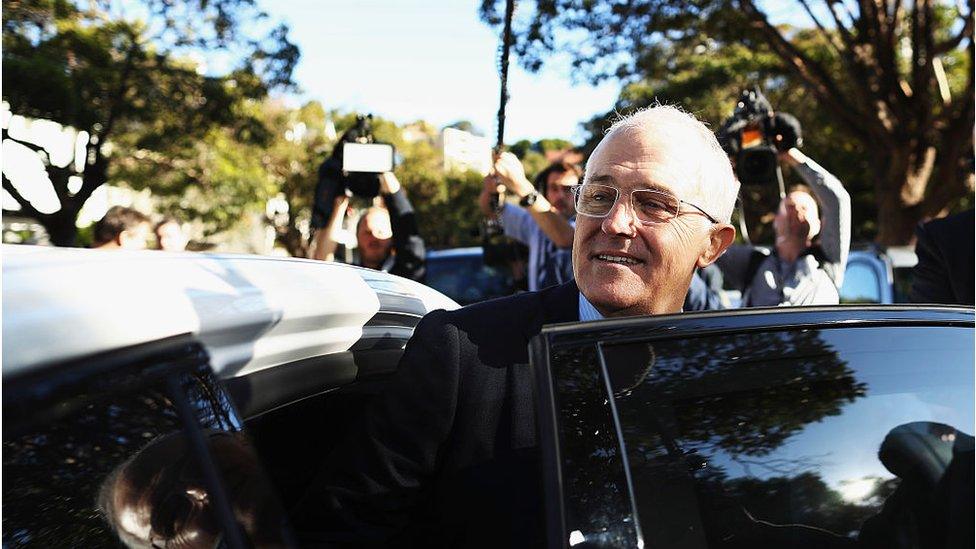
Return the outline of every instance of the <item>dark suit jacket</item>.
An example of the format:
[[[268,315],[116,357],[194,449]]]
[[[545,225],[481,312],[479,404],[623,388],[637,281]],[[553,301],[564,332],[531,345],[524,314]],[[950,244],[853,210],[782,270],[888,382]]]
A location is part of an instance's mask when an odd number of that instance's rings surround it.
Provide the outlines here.
[[[913,271],[913,279],[910,295],[910,301],[919,303],[974,304],[974,231],[976,231],[976,220],[973,209],[965,212],[919,225],[916,230],[917,239],[916,252],[918,263]]]
[[[534,380],[528,365],[527,343],[546,324],[578,320],[578,289],[573,281],[560,286],[472,305],[455,311],[433,311],[423,318],[407,346],[394,379],[353,433],[331,457],[324,475],[311,491],[302,513],[295,518],[299,532],[329,529],[336,517],[349,538],[327,536],[321,540],[350,539],[371,544],[425,547],[536,547],[544,543],[541,477],[537,446]]]

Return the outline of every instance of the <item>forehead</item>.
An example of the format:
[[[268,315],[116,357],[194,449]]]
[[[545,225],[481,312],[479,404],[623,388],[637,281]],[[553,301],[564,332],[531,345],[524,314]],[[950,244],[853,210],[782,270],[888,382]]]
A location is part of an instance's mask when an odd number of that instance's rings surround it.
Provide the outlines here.
[[[587,182],[608,184],[624,189],[645,188],[667,190],[677,194],[683,194],[692,187],[693,173],[699,168],[694,153],[694,146],[679,146],[679,142],[669,140],[665,134],[661,136],[632,130],[623,130],[608,135],[595,150],[587,165]]]
[[[570,185],[574,185],[578,183],[578,177],[571,172],[556,172],[548,175],[547,180],[547,184]]]

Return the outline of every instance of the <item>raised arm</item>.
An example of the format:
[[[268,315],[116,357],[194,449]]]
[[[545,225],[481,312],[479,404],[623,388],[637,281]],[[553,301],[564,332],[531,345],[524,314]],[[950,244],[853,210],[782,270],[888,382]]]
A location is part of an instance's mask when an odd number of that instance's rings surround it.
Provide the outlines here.
[[[425,255],[425,244],[420,234],[414,210],[396,176],[391,172],[387,172],[380,175],[380,190],[390,215],[394,243],[395,255],[394,263],[390,271],[393,274],[421,282],[426,274]]]
[[[841,182],[824,168],[794,147],[781,154],[781,159],[794,170],[807,186],[811,189],[819,203],[821,210],[820,214],[822,225],[819,237],[819,243],[827,259],[833,266],[833,282],[838,289],[842,286],[844,272],[850,247],[851,231],[851,198]]]
[[[543,193],[539,193],[532,204],[524,208],[539,227],[552,242],[559,248],[568,248],[572,247],[574,236],[574,230],[568,219],[558,213],[547,200]],[[511,153],[502,153],[495,161],[495,172],[503,184],[521,199],[537,192],[525,175],[524,169],[516,156]]]

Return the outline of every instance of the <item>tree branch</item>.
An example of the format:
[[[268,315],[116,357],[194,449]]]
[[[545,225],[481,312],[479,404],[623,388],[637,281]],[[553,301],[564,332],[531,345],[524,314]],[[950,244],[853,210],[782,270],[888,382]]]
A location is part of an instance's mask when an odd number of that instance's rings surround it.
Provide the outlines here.
[[[10,136],[7,128],[2,128],[2,140],[9,140],[27,148],[41,156],[42,156],[42,161],[46,167],[51,164],[49,152],[43,147],[30,142],[24,141]]]
[[[968,2],[969,11],[968,15],[961,12],[961,9],[959,15],[963,22],[963,28],[953,37],[935,46],[935,54],[940,55],[948,52],[958,47],[964,39],[968,38],[972,39],[974,27],[974,0]]]
[[[802,6],[821,34],[827,43],[834,51],[841,60],[845,59],[845,56],[835,37],[830,34],[813,12],[809,4],[808,0],[799,0]]]
[[[868,134],[865,129],[857,108],[846,100],[832,79],[822,67],[799,50],[782,35],[768,20],[765,15],[754,4],[751,0],[740,0],[740,5],[753,22],[767,38],[770,46],[773,50],[787,66],[809,85],[814,94],[846,124],[852,133],[862,139],[868,139]],[[879,138],[885,139],[883,132],[874,131]]]
[[[21,207],[21,212],[36,219],[40,219],[43,215],[27,200],[23,197],[5,174],[2,174],[2,188],[8,192]]]

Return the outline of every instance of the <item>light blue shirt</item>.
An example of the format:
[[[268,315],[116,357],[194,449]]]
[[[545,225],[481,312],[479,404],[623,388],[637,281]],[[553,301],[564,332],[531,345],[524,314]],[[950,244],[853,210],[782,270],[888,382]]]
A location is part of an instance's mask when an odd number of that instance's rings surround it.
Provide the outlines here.
[[[572,257],[572,248],[558,248],[545,234],[527,210],[506,203],[501,210],[500,218],[505,235],[521,242],[530,248],[527,268],[528,290],[535,291],[565,283],[573,278]],[[575,229],[575,218],[568,221]]]
[[[604,319],[603,315],[586,299],[584,295],[580,291],[579,298],[579,317],[580,321],[591,321]]]

